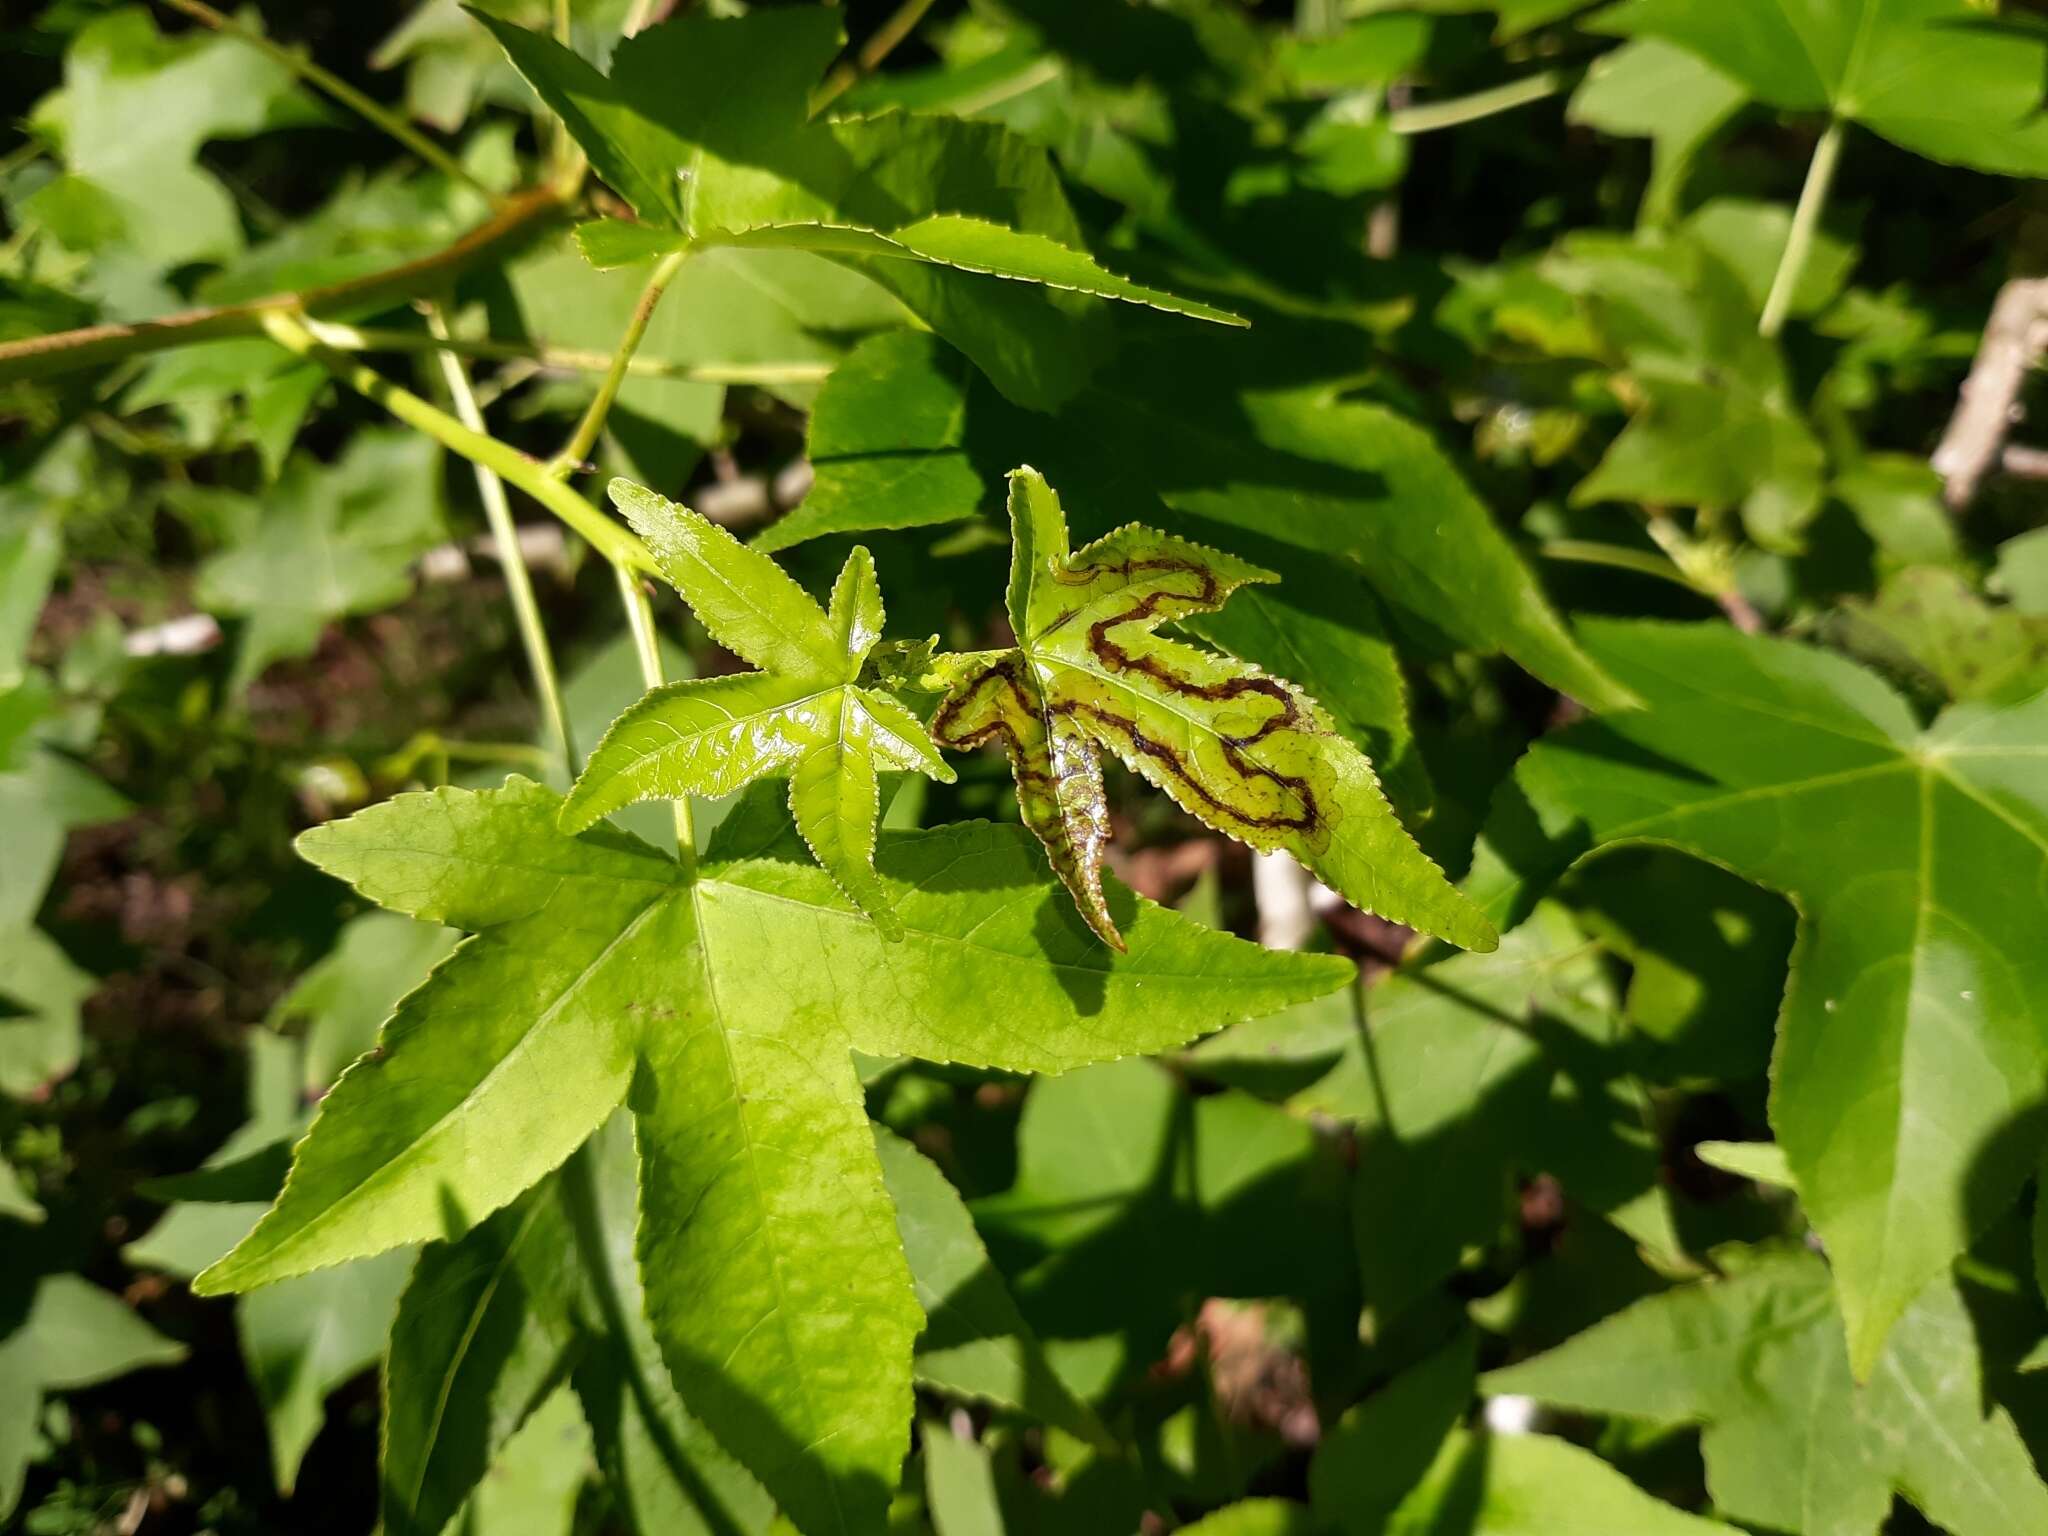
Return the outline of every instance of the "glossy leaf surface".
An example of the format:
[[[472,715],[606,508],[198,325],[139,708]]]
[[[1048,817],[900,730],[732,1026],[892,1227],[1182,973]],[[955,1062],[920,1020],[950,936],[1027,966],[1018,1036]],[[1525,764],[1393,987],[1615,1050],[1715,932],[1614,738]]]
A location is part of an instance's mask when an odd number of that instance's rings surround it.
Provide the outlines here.
[[[872,561],[865,548],[852,551],[835,584],[828,613],[773,563],[703,517],[634,485],[615,481],[613,495],[714,639],[764,670],[675,684],[654,690],[619,717],[595,750],[563,808],[563,830],[579,832],[610,812],[645,799],[728,795],[761,778],[788,778],[790,807],[798,832],[847,896],[892,937],[901,932],[873,866],[881,772],[917,771],[945,782],[954,778],[915,713],[880,688],[860,686],[864,667],[885,626],[884,608]]]

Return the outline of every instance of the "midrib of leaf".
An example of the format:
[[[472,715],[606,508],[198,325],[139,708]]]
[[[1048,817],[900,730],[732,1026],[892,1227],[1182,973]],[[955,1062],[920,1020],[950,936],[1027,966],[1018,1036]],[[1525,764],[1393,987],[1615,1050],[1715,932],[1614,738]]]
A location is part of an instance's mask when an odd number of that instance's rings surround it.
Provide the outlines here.
[[[514,1269],[516,1257],[540,1217],[541,1203],[537,1199],[525,1216],[517,1232],[505,1247],[464,1328],[462,1337],[440,1382],[435,1407],[426,1435],[427,1453],[419,1458],[418,1475],[405,1505],[408,1516],[415,1515],[457,1376],[505,1275]],[[388,1464],[385,1456],[380,1455],[380,1465]]]
[[[747,1175],[754,1192],[754,1207],[762,1216],[761,1234],[769,1233],[769,1205],[756,1161],[753,1127],[746,1106],[731,1048],[710,948],[705,937],[710,931],[701,905],[702,873],[690,885],[694,931],[712,1027],[716,1032],[737,1120],[741,1129]],[[770,1267],[775,1287],[775,1303],[772,1313],[744,1335],[727,1355],[725,1366],[771,1317],[786,1361],[803,1401],[807,1427],[819,1422],[810,1376],[801,1367],[801,1357],[788,1328],[787,1289],[783,1274],[784,1260],[780,1241],[769,1243]],[[836,1477],[828,1474],[822,1479],[829,1491],[839,1532],[850,1533]],[[823,1441],[815,1439],[800,1449],[798,1456],[805,1455]],[[835,1040],[826,1044],[826,1049],[844,1048]]]
[[[1923,770],[1917,774],[1919,823],[1917,834],[1916,901],[1912,941],[1905,957],[1906,973],[1900,1024],[1900,1056],[1905,1055],[1905,1040],[1920,1012],[1920,972],[1929,920],[1934,910],[1932,889],[1934,842],[1933,775]],[[1885,1192],[1884,1229],[1887,1234],[1898,1229],[1901,1183],[1897,1177],[1899,1128],[1907,1121],[1906,1097],[1910,1081],[1902,1066],[1897,1077],[1896,1116],[1887,1147],[1888,1165],[1884,1171]],[[1891,1287],[1895,1246],[1887,1241],[1881,1248],[1874,1292],[1883,1296]],[[1896,1325],[1896,1318],[1887,1318],[1876,1342],[1880,1344]],[[1863,1340],[1851,1338],[1852,1365],[1865,1346]]]
[[[664,903],[658,896],[645,903],[607,944],[566,986],[520,1037],[518,1042],[455,1104],[441,1114],[429,1127],[364,1177],[354,1188],[315,1214],[270,1251],[269,1258],[304,1246],[309,1236],[328,1227],[339,1214],[351,1210],[390,1181],[394,1170],[416,1163],[420,1149],[439,1137],[457,1118],[473,1110],[477,1101],[523,1054],[579,989]],[[335,1260],[317,1267],[325,1268],[347,1260]],[[479,1220],[489,1212],[470,1213]],[[468,947],[470,939],[457,948]],[[287,1179],[287,1194],[292,1181]]]

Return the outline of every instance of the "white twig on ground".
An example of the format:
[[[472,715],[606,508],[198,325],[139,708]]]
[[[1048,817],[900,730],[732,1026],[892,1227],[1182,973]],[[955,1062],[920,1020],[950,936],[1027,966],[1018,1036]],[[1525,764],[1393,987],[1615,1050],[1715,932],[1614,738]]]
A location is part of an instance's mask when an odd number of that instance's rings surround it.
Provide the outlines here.
[[[1972,501],[1986,476],[1999,465],[2007,434],[2018,418],[2018,398],[2029,369],[2048,347],[2048,278],[2020,278],[2005,283],[1993,307],[1979,349],[1959,393],[1957,406],[1930,463],[1945,482],[1945,500],[1952,511],[1960,511]]]

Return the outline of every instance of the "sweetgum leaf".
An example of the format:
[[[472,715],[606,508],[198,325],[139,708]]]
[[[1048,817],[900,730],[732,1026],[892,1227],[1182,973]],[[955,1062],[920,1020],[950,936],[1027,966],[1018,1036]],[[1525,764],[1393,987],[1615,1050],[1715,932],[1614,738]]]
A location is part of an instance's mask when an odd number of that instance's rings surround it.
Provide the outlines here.
[[[1049,484],[1035,470],[1021,469],[1011,475],[1012,562],[1007,608],[1016,649],[941,660],[934,669],[950,688],[932,723],[937,741],[958,750],[1000,741],[1011,758],[1022,813],[1091,926],[1114,948],[1123,941],[1101,895],[1100,870],[1110,834],[1099,757],[1107,749],[1211,826],[1262,850],[1287,850],[1357,906],[1474,948],[1490,949],[1498,937],[1409,839],[1387,804],[1368,761],[1299,689],[1243,664],[1156,636],[1157,625],[1219,608],[1236,588],[1272,575],[1232,556],[1134,525],[1070,552],[1065,514]]]
[[[1861,1387],[1851,1379],[1833,1284],[1819,1256],[1800,1251],[1764,1255],[1727,1279],[1706,1281],[1645,1299],[1543,1355],[1484,1376],[1484,1391],[1525,1395],[1570,1410],[1702,1426],[1707,1483],[1716,1505],[1736,1520],[1808,1536],[1873,1536],[1885,1522],[1896,1491],[1954,1536],[1990,1536],[2048,1526],[2048,1495],[2006,1410],[1985,1405],[1975,1336],[1962,1298],[1946,1275],[1937,1279],[1908,1308]]]
[[[230,687],[241,690],[275,660],[311,653],[325,624],[343,616],[371,612],[398,602],[412,590],[411,562],[442,537],[439,449],[424,437],[395,430],[356,433],[339,462],[327,467],[303,458],[292,461],[268,496],[275,503],[245,542],[210,559],[200,570],[197,601],[217,613],[246,618]]]
[[[115,1296],[74,1275],[57,1274],[36,1282],[24,1316],[9,1310],[10,1331],[0,1336],[0,1519],[11,1513],[20,1495],[25,1471],[39,1440],[37,1417],[43,1394],[88,1386],[144,1367],[176,1364],[185,1358],[186,1348],[158,1333]]]
[[[2002,174],[2036,176],[2048,171],[2048,125],[2039,116],[2048,37],[2014,27],[1998,28],[1969,0],[1761,0],[1750,3],[1699,7],[1688,0],[1630,0],[1593,23],[1598,30],[1666,40],[1701,57],[1769,105],[1787,110],[1822,111],[1862,125],[1910,151],[1936,160]]]
[[[1468,887],[1498,920],[1510,921],[1529,892],[1590,847],[1628,841],[1663,842],[1708,858],[1792,898],[1802,917],[1779,1022],[1770,1115],[1808,1212],[1834,1263],[1854,1369],[1867,1376],[1893,1323],[1972,1238],[2009,1205],[2032,1170],[2041,1140],[2035,1116],[2048,1035],[2048,951],[2038,941],[2039,890],[2048,862],[2048,693],[2016,706],[1955,705],[1922,731],[1904,702],[1870,674],[1836,656],[1719,627],[1602,623],[1587,634],[1593,654],[1650,701],[1646,711],[1561,732],[1534,747],[1496,801],[1487,846]]]
[[[1113,1444],[1093,1411],[1073,1395],[1048,1362],[1042,1343],[1019,1311],[1000,1273],[992,1265],[965,1204],[943,1173],[915,1148],[881,1127],[874,1128],[883,1171],[926,1325],[917,1347],[915,1375],[925,1386],[1008,1407],[1098,1444]]]
[[[886,616],[872,561],[864,547],[849,554],[825,611],[772,561],[699,515],[625,481],[614,481],[611,494],[715,640],[765,670],[673,684],[653,690],[620,717],[595,750],[563,808],[563,830],[578,832],[619,808],[645,799],[728,795],[763,777],[788,777],[790,809],[799,833],[843,891],[891,937],[901,934],[873,868],[881,770],[920,772],[947,783],[954,778],[916,716],[886,692],[859,684],[864,665],[880,638]]]
[[[1649,1127],[1652,1109],[1607,1048],[1622,1032],[1611,984],[1599,956],[1563,909],[1548,904],[1507,934],[1494,954],[1455,956],[1388,976],[1365,992],[1366,1029],[1354,1031],[1328,1072],[1289,1101],[1296,1111],[1337,1117],[1357,1125],[1359,1177],[1351,1187],[1363,1302],[1381,1329],[1452,1274],[1467,1251],[1488,1243],[1503,1225],[1505,1201],[1518,1176],[1551,1173],[1579,1206],[1625,1230],[1636,1242],[1677,1262],[1681,1249],[1661,1186],[1659,1146]]]
[[[1159,1048],[1343,985],[1351,967],[1332,958],[1266,952],[1115,892],[1110,899],[1130,932],[1127,955],[1105,953],[1042,877],[1024,831],[975,823],[883,840],[876,865],[905,933],[893,944],[845,904],[826,874],[764,839],[722,835],[690,883],[671,859],[608,829],[562,833],[557,795],[517,778],[498,791],[409,794],[303,836],[302,851],[378,904],[476,931],[401,1006],[379,1044],[324,1100],[278,1203],[243,1244],[194,1283],[203,1292],[244,1289],[360,1255],[461,1230],[509,1202],[567,1156],[617,1105],[630,1083],[641,1160],[639,1261],[653,1333],[687,1403],[806,1531],[878,1532],[908,1436],[912,1344],[921,1322],[853,1073],[851,1050],[1044,1072]]]
[[[479,1483],[504,1445],[566,1375],[573,1354],[571,1234],[550,1181],[533,1189],[454,1242],[427,1247],[398,1301],[386,1362],[381,1440],[382,1524],[390,1536],[437,1536]]]
[[[1595,1454],[1558,1438],[1531,1434],[1487,1435],[1456,1428],[1445,1440],[1421,1485],[1402,1502],[1383,1528],[1385,1536],[1552,1536],[1567,1530],[1574,1536],[1713,1536],[1735,1528],[1681,1511],[1647,1494]]]

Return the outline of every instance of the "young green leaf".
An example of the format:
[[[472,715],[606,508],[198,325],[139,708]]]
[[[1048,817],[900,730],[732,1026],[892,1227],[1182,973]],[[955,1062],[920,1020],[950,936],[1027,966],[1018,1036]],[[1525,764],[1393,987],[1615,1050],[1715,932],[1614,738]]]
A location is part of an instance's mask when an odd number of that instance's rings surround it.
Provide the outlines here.
[[[385,1366],[381,1457],[383,1529],[392,1536],[438,1536],[521,1426],[566,1375],[573,1351],[571,1236],[552,1182],[546,1181],[454,1242],[428,1246],[398,1301]]]
[[[932,723],[937,741],[958,751],[999,740],[1011,757],[1021,812],[1092,927],[1114,948],[1123,942],[1101,896],[1100,871],[1110,836],[1100,754],[1113,753],[1211,826],[1262,850],[1288,850],[1358,907],[1481,950],[1495,946],[1494,931],[1414,845],[1388,806],[1368,761],[1299,690],[1252,667],[1156,636],[1160,624],[1218,609],[1238,586],[1274,577],[1235,557],[1134,525],[1070,552],[1065,512],[1045,478],[1027,467],[1011,475],[1012,562],[1007,608],[1016,648],[938,661],[934,671],[950,688]]]
[[[1962,1298],[1946,1275],[1938,1279],[1904,1312],[1863,1387],[1852,1382],[1833,1283],[1820,1257],[1803,1251],[1763,1255],[1737,1274],[1648,1297],[1544,1355],[1484,1376],[1484,1391],[1525,1395],[1577,1412],[1624,1415],[1666,1424],[1700,1424],[1709,1490],[1719,1508],[1744,1523],[1811,1536],[1876,1536],[1897,1491],[1953,1536],[1993,1536],[2048,1527],[2048,1493],[2005,1409],[1985,1406],[1976,1338]]]
[[[1793,898],[1801,914],[1795,960],[1781,1007],[1770,1116],[1807,1210],[1835,1265],[1853,1365],[1864,1376],[1876,1365],[1886,1332],[1917,1295],[2019,1192],[2041,1145],[2025,1109],[2038,1098],[2048,993],[2048,950],[2038,940],[2038,893],[2048,869],[2048,694],[2009,708],[1958,704],[1923,732],[1901,698],[1852,663],[1785,641],[1744,636],[1725,627],[1603,623],[1588,636],[1593,654],[1651,702],[1648,710],[1562,733],[1536,745],[1515,774],[1520,794],[1502,795],[1470,888],[1505,923],[1527,895],[1591,846],[1633,841],[1665,842],[1723,864]]]
[[[1533,1434],[1488,1435],[1455,1428],[1445,1440],[1421,1485],[1402,1503],[1383,1528],[1384,1536],[1553,1536],[1566,1531],[1579,1536],[1733,1536],[1733,1527],[1684,1512],[1649,1495],[1595,1454],[1561,1439]]]
[[[650,798],[726,795],[762,778],[787,777],[794,825],[850,900],[894,938],[902,934],[873,868],[881,771],[918,771],[946,783],[954,779],[917,717],[887,692],[860,684],[864,664],[881,636],[885,615],[872,561],[864,547],[852,550],[834,586],[828,613],[765,555],[748,548],[705,518],[626,481],[614,481],[611,494],[715,640],[764,670],[686,682],[655,689],[619,717],[591,757],[562,810],[564,831],[579,832],[614,810]]]
[[[639,1254],[651,1326],[685,1400],[806,1531],[877,1532],[908,1438],[912,1345],[921,1321],[866,1124],[851,1050],[1044,1072],[1158,1048],[1341,986],[1351,967],[1328,957],[1270,953],[1112,892],[1130,933],[1126,955],[1106,954],[1042,879],[1022,829],[970,824],[882,841],[876,867],[905,933],[893,944],[846,906],[827,874],[776,847],[735,849],[715,839],[693,883],[674,862],[607,828],[566,835],[554,794],[518,778],[499,791],[410,794],[304,835],[302,851],[379,904],[477,931],[403,1004],[378,1045],[325,1099],[276,1207],[238,1249],[195,1282],[204,1293],[247,1288],[362,1254],[463,1229],[511,1200],[570,1154],[632,1086],[642,1168]],[[763,656],[820,644],[802,628],[784,635],[738,604],[724,633]]]

